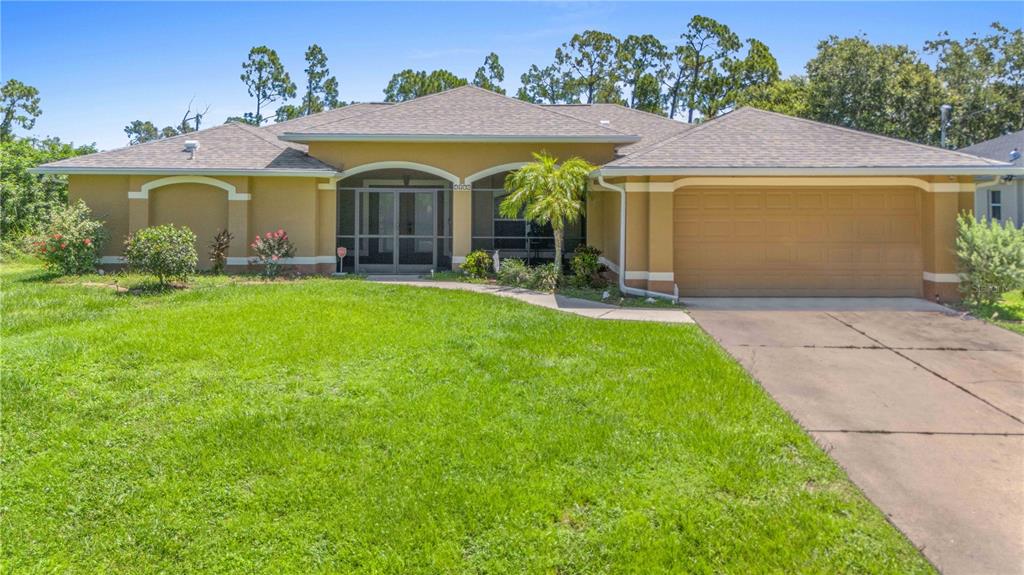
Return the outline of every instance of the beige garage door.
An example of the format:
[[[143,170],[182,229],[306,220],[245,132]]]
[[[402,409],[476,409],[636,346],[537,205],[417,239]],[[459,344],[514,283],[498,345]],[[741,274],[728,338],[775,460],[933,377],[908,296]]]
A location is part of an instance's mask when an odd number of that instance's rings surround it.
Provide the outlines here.
[[[674,275],[682,296],[920,296],[922,287],[921,194],[914,188],[784,189],[743,190],[718,188],[714,189],[683,189],[674,193]]]

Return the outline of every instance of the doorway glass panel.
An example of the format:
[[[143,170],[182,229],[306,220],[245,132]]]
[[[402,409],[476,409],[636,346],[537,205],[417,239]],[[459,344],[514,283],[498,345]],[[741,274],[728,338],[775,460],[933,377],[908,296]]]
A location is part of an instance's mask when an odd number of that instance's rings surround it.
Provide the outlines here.
[[[368,273],[423,273],[437,268],[436,249],[437,230],[436,226],[439,196],[439,190],[375,189],[369,190],[358,190],[358,216],[356,271]]]

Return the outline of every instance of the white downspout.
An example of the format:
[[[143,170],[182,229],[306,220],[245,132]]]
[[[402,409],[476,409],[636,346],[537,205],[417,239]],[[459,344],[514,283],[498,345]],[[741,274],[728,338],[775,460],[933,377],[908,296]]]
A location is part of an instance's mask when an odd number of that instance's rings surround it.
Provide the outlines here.
[[[645,297],[652,297],[669,299],[673,301],[677,301],[677,297],[670,295],[626,286],[625,282],[626,266],[626,193],[624,187],[607,183],[604,179],[602,174],[598,173],[597,181],[602,187],[619,192],[620,196],[620,220],[619,257],[618,290],[623,294]]]

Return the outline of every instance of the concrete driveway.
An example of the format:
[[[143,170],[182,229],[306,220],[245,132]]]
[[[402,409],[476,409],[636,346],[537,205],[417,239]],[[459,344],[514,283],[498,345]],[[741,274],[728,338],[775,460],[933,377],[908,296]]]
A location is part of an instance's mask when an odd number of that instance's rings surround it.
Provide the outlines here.
[[[912,299],[707,299],[686,300],[691,316],[712,336],[720,342],[809,433],[844,467],[850,477],[943,573],[1024,573],[1024,337],[973,319],[964,319],[944,307]]]

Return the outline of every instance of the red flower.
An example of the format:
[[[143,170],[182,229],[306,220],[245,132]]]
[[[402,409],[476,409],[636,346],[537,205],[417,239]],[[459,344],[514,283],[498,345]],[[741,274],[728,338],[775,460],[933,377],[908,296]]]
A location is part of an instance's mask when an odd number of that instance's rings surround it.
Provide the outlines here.
[[[271,232],[266,232],[265,237],[266,239],[270,239],[272,236]]]
[[[61,245],[61,249],[65,249],[67,246],[67,244],[62,242]]]
[[[58,240],[62,238],[62,235],[58,233],[53,235],[53,239],[58,239]]]
[[[92,244],[92,240],[89,238],[85,238],[83,241],[83,243],[87,246],[91,245]]]

